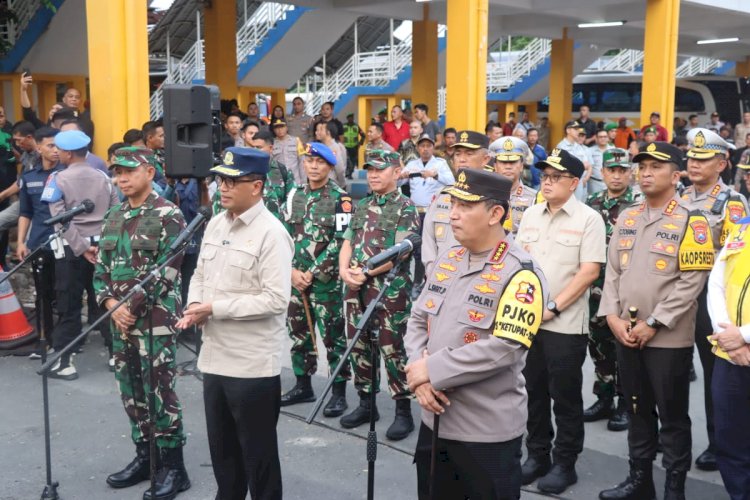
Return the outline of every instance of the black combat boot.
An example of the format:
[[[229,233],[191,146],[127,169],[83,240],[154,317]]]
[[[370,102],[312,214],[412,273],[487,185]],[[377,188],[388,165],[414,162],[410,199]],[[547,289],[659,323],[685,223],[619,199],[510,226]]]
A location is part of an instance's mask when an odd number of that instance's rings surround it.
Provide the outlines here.
[[[664,500],[685,500],[685,491],[686,471],[681,471],[673,469],[667,470],[664,496]]]
[[[165,448],[160,450],[162,453],[162,465],[156,474],[155,482],[154,495],[152,499],[150,488],[145,491],[143,495],[143,500],[172,500],[181,492],[190,488],[191,484],[184,466],[183,455],[183,449],[181,446],[176,448]]]
[[[651,460],[645,459],[630,459],[630,471],[627,479],[613,488],[605,490],[599,493],[599,500],[653,500],[656,498],[652,472],[652,464]]]
[[[346,381],[342,381],[340,382],[334,382],[332,389],[332,394],[328,402],[324,408],[323,413],[325,417],[336,417],[341,416],[348,407],[346,399]]]
[[[624,397],[620,396],[618,400],[617,408],[607,423],[607,429],[615,432],[627,430],[629,426],[629,418]]]
[[[600,397],[597,401],[583,412],[583,422],[592,422],[608,418],[613,414],[614,409],[613,398],[607,397]]]
[[[709,447],[703,452],[699,456],[695,461],[696,467],[701,470],[706,471],[714,471],[718,470],[715,451],[710,444]]]
[[[113,488],[124,488],[132,486],[142,481],[149,479],[150,467],[150,462],[149,443],[136,443],[136,456],[124,469],[108,476],[106,480],[107,484]]]
[[[394,421],[388,429],[386,433],[387,439],[394,441],[402,440],[408,436],[414,429],[414,424],[411,409],[411,399],[400,399],[396,401],[396,408]]]
[[[369,423],[370,413],[370,395],[361,391],[359,394],[360,400],[359,406],[351,412],[340,419],[340,425],[344,428],[348,429],[357,427],[365,423]],[[375,417],[375,421],[379,420],[379,414],[376,406],[374,409]]]
[[[530,454],[522,466],[522,485],[528,485],[537,479],[537,478],[545,476],[549,471],[551,467],[551,460],[549,455],[536,457]]]
[[[297,376],[297,382],[293,388],[281,396],[280,406],[287,406],[307,402],[313,402],[316,400],[311,383],[311,378],[308,374],[301,376]]]

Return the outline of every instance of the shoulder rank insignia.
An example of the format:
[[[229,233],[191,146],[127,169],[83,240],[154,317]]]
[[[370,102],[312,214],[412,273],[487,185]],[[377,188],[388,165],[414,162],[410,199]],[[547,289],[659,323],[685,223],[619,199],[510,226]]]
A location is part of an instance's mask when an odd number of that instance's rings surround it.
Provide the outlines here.
[[[541,324],[544,304],[542,286],[539,278],[533,271],[524,269],[515,274],[506,287],[500,299],[494,324],[493,336],[517,342],[529,349]]]

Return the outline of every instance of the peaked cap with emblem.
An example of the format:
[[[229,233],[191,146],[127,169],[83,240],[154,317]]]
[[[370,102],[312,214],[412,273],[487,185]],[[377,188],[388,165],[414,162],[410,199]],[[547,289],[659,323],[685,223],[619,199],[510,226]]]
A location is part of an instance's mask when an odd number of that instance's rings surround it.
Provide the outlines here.
[[[154,152],[149,148],[129,146],[127,147],[119,148],[114,153],[114,160],[111,165],[110,169],[117,166],[134,169],[145,164],[154,166],[156,163],[156,158]]]
[[[401,167],[401,158],[399,154],[395,152],[390,152],[383,150],[372,150],[366,153],[363,168],[367,168],[372,167],[378,170],[383,170],[390,167]]]
[[[485,134],[470,130],[463,130],[456,133],[457,141],[454,145],[454,147],[461,147],[469,149],[473,149],[488,148],[489,144],[489,139]]]
[[[547,167],[550,167],[556,170],[564,172],[568,172],[580,179],[584,172],[585,168],[581,160],[571,154],[566,150],[555,148],[546,159],[540,161],[535,164],[536,168],[542,170]]]
[[[287,124],[284,119],[279,118],[275,118],[271,124],[271,128],[274,128],[282,126],[287,126]]]
[[[726,155],[728,151],[736,149],[735,145],[731,144],[723,139],[720,135],[711,130],[703,128],[693,128],[688,132],[686,137],[689,143],[690,147],[687,153],[687,158],[702,159],[709,159],[718,154],[722,154]]]
[[[629,160],[629,154],[627,150],[620,148],[607,149],[603,154],[603,160],[602,167],[605,168],[615,168],[614,167],[631,168],[632,164]]]
[[[581,125],[579,121],[575,120],[570,120],[572,121],[567,122],[565,126],[565,129],[569,128],[573,128],[581,130],[583,130],[583,125]]]
[[[210,169],[210,171],[220,176],[234,178],[252,174],[267,175],[269,169],[270,155],[262,151],[253,148],[235,147],[226,148],[223,158],[222,164]]]
[[[636,163],[649,158],[662,162],[670,162],[681,166],[683,159],[683,154],[680,149],[666,142],[657,141],[649,144],[645,144],[639,148],[639,153],[634,156],[632,161]]]
[[[509,201],[511,190],[513,184],[511,180],[499,174],[483,170],[469,169],[459,169],[455,184],[446,188],[443,192],[461,200],[471,202],[477,202],[492,199],[500,201]]]
[[[503,136],[492,143],[489,147],[490,154],[495,155],[496,161],[507,162],[514,162],[520,160],[524,160],[531,153],[526,142],[514,136]]]

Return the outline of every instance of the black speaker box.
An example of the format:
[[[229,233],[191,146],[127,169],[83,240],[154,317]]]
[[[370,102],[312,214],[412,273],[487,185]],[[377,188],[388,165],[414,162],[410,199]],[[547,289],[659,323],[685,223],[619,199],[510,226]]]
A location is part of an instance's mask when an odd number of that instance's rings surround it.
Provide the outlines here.
[[[219,118],[220,100],[218,87],[202,85],[167,85],[163,87],[165,147],[166,176],[180,178],[186,177],[201,178],[211,175],[209,170],[215,164],[220,152],[220,140],[221,126]]]

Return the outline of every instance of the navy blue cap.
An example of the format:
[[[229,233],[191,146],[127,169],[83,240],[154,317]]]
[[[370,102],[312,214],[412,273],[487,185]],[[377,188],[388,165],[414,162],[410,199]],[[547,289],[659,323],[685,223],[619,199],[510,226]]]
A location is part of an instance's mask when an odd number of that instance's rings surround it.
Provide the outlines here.
[[[262,151],[253,148],[235,147],[230,147],[225,150],[222,164],[209,170],[219,176],[234,178],[240,177],[251,174],[267,175],[269,169],[270,155]]]
[[[86,147],[90,144],[91,140],[84,132],[77,130],[71,130],[67,131],[64,131],[57,134],[54,139],[54,144],[60,149],[66,151],[72,151],[82,149]]]
[[[323,158],[326,162],[333,166],[335,166],[337,162],[336,157],[332,150],[325,145],[321,143],[317,142],[311,142],[306,145],[304,154],[310,156]]]

